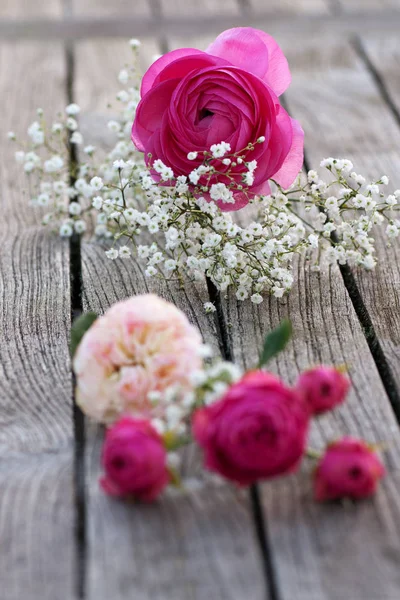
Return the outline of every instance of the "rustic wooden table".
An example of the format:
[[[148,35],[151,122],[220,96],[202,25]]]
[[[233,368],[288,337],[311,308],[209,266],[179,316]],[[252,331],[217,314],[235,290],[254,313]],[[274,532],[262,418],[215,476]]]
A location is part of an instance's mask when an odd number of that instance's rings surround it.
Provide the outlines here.
[[[0,594],[1,600],[128,600],[265,600],[397,600],[400,596],[400,251],[378,242],[379,265],[374,274],[335,268],[322,275],[310,273],[301,260],[295,266],[297,284],[286,300],[267,299],[260,307],[236,301],[233,295],[220,299],[219,321],[203,314],[202,303],[208,299],[206,284],[185,289],[149,282],[135,262],[109,262],[97,243],[71,244],[45,232],[23,193],[24,186],[8,146],[1,144],[0,296],[1,300],[0,391]],[[374,499],[356,505],[322,506],[312,502],[309,478],[304,472],[254,488],[251,493],[224,485],[204,484],[150,506],[132,506],[108,499],[98,490],[101,432],[74,409],[68,348],[71,315],[82,308],[103,312],[112,302],[150,289],[177,303],[200,328],[206,340],[220,352],[250,366],[265,333],[287,315],[294,322],[294,340],[272,368],[291,382],[301,369],[318,362],[349,364],[353,387],[348,405],[323,419],[312,430],[312,445],[316,447],[344,432],[363,436],[371,442],[386,440],[388,475]],[[106,104],[116,90],[115,75],[130,53],[124,38],[142,37],[145,58],[182,44],[203,47],[224,27],[247,24],[264,28],[277,37],[290,62],[293,80],[284,101],[305,128],[307,161],[313,165],[329,154],[350,157],[360,171],[372,176],[385,173],[400,185],[400,0],[90,0],[0,0],[0,40],[1,140],[8,130],[25,131],[38,105],[52,113],[73,100],[81,105],[86,140],[98,142],[95,123],[107,116]],[[188,456],[186,472],[190,477],[197,463]]]

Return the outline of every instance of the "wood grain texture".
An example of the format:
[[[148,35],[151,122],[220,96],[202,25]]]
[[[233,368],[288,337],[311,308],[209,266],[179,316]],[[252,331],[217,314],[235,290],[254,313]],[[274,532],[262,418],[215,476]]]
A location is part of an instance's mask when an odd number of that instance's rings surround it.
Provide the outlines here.
[[[45,17],[61,17],[63,13],[63,2],[66,0],[46,0],[38,2],[33,2],[30,0],[1,0],[0,5],[0,18],[9,19],[16,19],[20,20],[32,17],[38,18]]]
[[[165,496],[156,506],[128,505],[105,497],[98,489],[100,447],[102,440],[102,431],[90,427],[87,445],[88,511],[88,538],[87,599],[105,600],[111,597],[115,600],[124,600],[132,596],[139,600],[162,599],[172,596],[178,600],[202,600],[211,597],[217,600],[241,600],[247,596],[260,600],[266,597],[258,549],[253,532],[248,497],[225,485],[216,487],[207,483],[185,494]],[[218,343],[214,317],[205,315],[202,304],[209,299],[205,285],[179,287],[175,284],[168,284],[145,278],[142,267],[133,260],[112,262],[106,258],[100,245],[85,243],[82,247],[83,273],[83,297],[84,307],[101,313],[114,302],[136,294],[152,291],[171,301],[184,311],[218,353]],[[88,114],[95,115],[105,104],[101,89],[105,90],[118,66],[116,59],[125,50],[115,53],[116,46],[103,43],[78,47],[77,74],[77,100],[83,109],[82,120]],[[194,450],[190,449],[185,457],[185,477],[189,480],[196,475],[199,467],[198,455],[190,456]],[[89,143],[100,143],[98,139],[86,138]]]
[[[0,347],[0,479],[0,576],[3,600],[73,598],[74,570],[72,451],[72,412],[68,344],[70,321],[68,246],[40,226],[38,216],[23,193],[26,183],[14,160],[14,148],[3,142],[0,149],[0,188],[2,212],[0,227],[0,300],[1,306],[0,325],[2,340]],[[26,136],[26,126],[36,118],[35,108],[39,106],[53,114],[65,104],[64,88],[65,76],[62,48],[57,45],[20,44],[0,44],[0,91],[2,98],[6,98],[0,119],[0,139],[4,140],[8,130],[12,129],[20,136]]]
[[[386,174],[392,179],[387,191],[400,187],[398,167],[400,161],[399,144],[399,125],[383,98],[373,78],[360,57],[349,44],[331,46],[329,51],[321,52],[316,44],[310,44],[308,48],[294,56],[292,61],[293,83],[287,95],[292,112],[299,116],[305,129],[311,164],[318,164],[322,156],[346,155],[353,160],[355,170],[372,179]],[[372,274],[359,269],[354,272],[366,306],[381,344],[399,387],[400,383],[400,320],[396,308],[399,304],[400,293],[399,246],[396,241],[389,250],[384,234],[376,228],[378,265]],[[390,73],[396,64],[396,56],[393,52],[393,45],[374,43],[364,46],[383,71]],[[394,101],[398,101],[394,83],[390,90]],[[387,81],[397,79],[388,74]],[[378,48],[383,48],[379,59]]]
[[[390,440],[386,460],[390,473],[375,499],[357,506],[319,506],[313,502],[306,464],[299,475],[263,486],[263,502],[267,517],[269,542],[272,549],[280,597],[284,600],[339,600],[350,597],[355,600],[382,598],[394,600],[398,594],[399,576],[395,565],[400,557],[400,531],[392,525],[399,519],[399,460],[400,440],[398,427],[351,302],[337,268],[320,275],[310,273],[301,260],[295,267],[297,282],[289,298],[283,302],[271,299],[259,307],[238,304],[231,296],[226,300],[225,313],[230,329],[231,345],[236,358],[248,365],[254,363],[263,333],[287,316],[293,321],[294,338],[288,349],[272,367],[286,380],[293,382],[300,370],[315,363],[348,364],[353,387],[346,405],[316,422],[311,431],[311,446],[318,448],[326,441],[347,433],[364,437],[369,441]],[[394,153],[397,130],[393,119],[383,107],[376,89],[349,45],[329,45],[320,40],[297,47],[286,45],[294,81],[286,95],[292,114],[301,120],[306,132],[306,148],[313,164],[324,156],[356,154],[358,149],[373,156],[378,148],[384,153]],[[368,281],[375,280],[375,293],[379,298],[379,280],[373,275],[362,274]],[[383,321],[379,302],[375,309]]]
[[[105,17],[116,17],[120,16],[141,17],[145,16],[147,17],[151,15],[151,0],[117,0],[110,2],[107,0],[85,0],[84,2],[80,0],[68,0],[71,6],[74,16],[79,17],[83,16],[96,18]]]
[[[222,15],[224,14],[235,15],[239,14],[240,7],[237,0],[220,0],[216,3],[215,0],[202,0],[201,2],[194,0],[160,0],[163,15],[170,17],[176,15],[189,15],[194,18],[197,16],[202,16],[214,14]]]
[[[376,13],[393,10],[400,10],[400,4],[399,0],[381,0],[378,2],[375,0],[334,0],[339,7],[339,11],[343,13],[365,13],[367,12]]]
[[[277,14],[297,14],[301,13],[326,14],[330,13],[330,0],[248,0],[247,4],[249,5],[251,12],[265,14],[269,12]]]

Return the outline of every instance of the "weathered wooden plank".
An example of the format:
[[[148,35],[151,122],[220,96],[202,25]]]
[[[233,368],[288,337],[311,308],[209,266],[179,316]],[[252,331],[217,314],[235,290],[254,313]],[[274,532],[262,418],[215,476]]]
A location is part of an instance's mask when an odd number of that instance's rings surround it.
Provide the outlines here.
[[[375,13],[383,12],[386,10],[400,9],[400,4],[399,0],[382,0],[378,2],[375,0],[333,0],[339,8],[338,10],[343,13],[358,13],[360,14],[368,12]]]
[[[163,15],[170,17],[180,15],[189,15],[192,17],[214,14],[222,15],[225,14],[235,15],[239,14],[240,5],[236,0],[219,0],[217,3],[213,0],[203,0],[199,2],[195,0],[160,0]]]
[[[66,0],[70,3],[74,17],[84,16],[96,18],[103,17],[112,17],[118,15],[128,15],[131,17],[136,17],[151,16],[151,0],[116,0],[111,3],[106,0],[86,0],[83,2],[80,0]]]
[[[253,533],[248,497],[227,486],[215,487],[208,483],[183,495],[168,495],[154,506],[128,505],[105,497],[98,489],[99,456],[102,433],[94,428],[90,430],[87,446],[88,512],[88,557],[87,598],[122,600],[133,594],[139,600],[145,600],[172,596],[178,600],[213,598],[224,600],[240,600],[249,595],[257,600],[266,597],[257,545]],[[179,306],[200,329],[205,339],[219,351],[214,318],[205,315],[201,304],[209,298],[205,286],[179,288],[174,284],[165,285],[145,278],[142,268],[133,261],[110,262],[105,256],[103,250],[98,244],[82,244],[83,270],[83,298],[85,308],[102,312],[112,303],[134,294],[154,291]],[[119,65],[119,58],[124,52],[124,45],[116,53],[115,46],[103,43],[81,45],[77,51],[77,101],[83,106],[82,122],[87,114],[101,113],[111,92],[110,82]],[[186,475],[190,478],[198,467],[198,462],[187,457]],[[99,143],[99,139],[86,137],[88,142]]]
[[[345,363],[349,366],[353,387],[348,403],[333,414],[322,418],[312,429],[311,444],[316,446],[343,433],[359,434],[369,440],[390,440],[387,461],[389,468],[388,478],[375,499],[357,506],[347,505],[343,507],[319,506],[311,501],[311,488],[304,471],[294,477],[264,486],[263,501],[269,524],[268,532],[282,598],[336,600],[346,597],[395,598],[400,579],[395,565],[400,555],[399,530],[392,525],[399,517],[399,438],[398,427],[350,300],[337,269],[333,268],[327,273],[319,275],[309,273],[301,260],[296,269],[298,283],[286,302],[282,304],[271,299],[266,306],[252,309],[252,315],[229,298],[226,308],[227,319],[241,324],[238,334],[232,329],[232,343],[235,353],[244,358],[255,353],[253,341],[260,329],[274,324],[285,315],[293,320],[295,337],[287,352],[277,360],[275,369],[286,378],[293,380],[299,370],[314,362]],[[306,132],[306,146],[312,164],[326,155],[349,155],[363,165],[363,157],[357,150],[373,155],[377,150],[389,152],[394,150],[395,124],[380,102],[377,92],[349,46],[326,44],[320,39],[299,48],[284,43],[292,69],[293,83],[286,95],[292,113],[301,120]],[[361,275],[363,283],[376,275]]]
[[[296,337],[286,351],[271,368],[287,381],[294,383],[300,371],[316,363],[347,364],[353,381],[353,388],[347,404],[338,411],[322,419],[312,429],[311,444],[319,449],[328,441],[347,433],[364,437],[371,441],[391,440],[392,445],[387,457],[388,463],[398,470],[400,442],[398,427],[378,373],[338,268],[321,275],[311,273],[303,259],[295,263],[296,285],[288,300],[278,301],[269,297],[261,307],[237,302],[232,293],[224,301],[225,318],[228,328],[228,339],[235,359],[249,368],[255,365],[265,333],[286,317],[292,320]],[[392,514],[399,516],[397,497],[397,476],[393,475],[374,502],[365,504],[361,510],[342,509],[340,523],[338,510],[331,507],[321,507],[313,503],[310,482],[310,465],[305,464],[298,476],[267,484],[261,487],[267,526],[267,536],[279,593],[282,599],[340,600],[345,597],[361,599],[363,591],[372,590],[372,597],[394,598],[398,577],[392,557],[399,557],[400,541],[398,531],[389,533]],[[293,40],[283,39],[279,42],[288,54],[295,81],[290,89],[289,97],[308,107],[307,117],[315,120],[318,109],[324,120],[324,102],[319,100],[307,105],[309,89],[312,98],[318,98],[318,77],[308,77],[296,83],[296,66],[302,57],[306,73],[314,61],[322,61],[331,51],[330,47],[324,48],[322,41],[316,46],[315,57],[306,44],[300,54]],[[343,539],[350,527],[353,539],[360,543],[357,561],[352,560],[353,545]],[[356,86],[352,93],[340,98],[340,104],[353,106]],[[348,60],[348,49],[338,45],[336,49],[338,60]],[[209,40],[196,39],[196,46],[205,47]],[[291,110],[301,118],[303,114],[297,104]],[[313,144],[321,129],[314,127]],[[342,133],[330,131],[331,140]],[[337,142],[338,152],[343,143],[343,136]],[[363,566],[369,562],[372,566],[367,572]],[[334,588],[333,572],[339,580]],[[355,75],[350,69],[347,74],[349,79]],[[182,44],[174,40],[174,48]],[[341,554],[342,545],[347,553]],[[361,588],[357,582],[362,578]]]
[[[280,594],[283,599],[339,600],[345,597],[360,598],[369,593],[371,597],[395,598],[398,576],[395,564],[400,552],[399,532],[391,530],[390,524],[399,514],[397,474],[393,472],[375,501],[361,505],[360,509],[321,507],[313,503],[309,476],[306,465],[297,476],[263,486],[263,503],[268,525],[268,536]],[[295,264],[297,284],[287,301],[268,299],[260,308],[238,302],[229,294],[224,306],[230,344],[236,359],[249,367],[255,364],[264,334],[284,317],[289,317],[293,323],[295,335],[293,342],[272,368],[286,380],[293,383],[301,370],[315,363],[339,364],[344,363],[349,366],[353,387],[348,403],[337,412],[320,420],[312,429],[311,442],[315,448],[346,433],[363,436],[372,441],[391,440],[391,448],[387,456],[388,464],[398,470],[400,441],[398,427],[353,307],[337,267],[322,275],[310,273],[304,260]],[[325,94],[331,97],[332,125],[326,137],[330,145],[325,154],[346,154],[350,149],[345,130],[350,119],[350,111],[361,110],[364,124],[372,115],[362,102],[365,90],[350,62],[348,47],[337,44],[334,49],[320,40],[313,52],[306,43],[301,50],[291,39],[283,39],[279,42],[288,54],[294,80],[287,95],[293,112],[303,121],[309,143],[308,153],[320,160],[316,139],[325,138],[326,102]],[[346,65],[346,85],[341,85],[339,94],[334,94],[335,78],[331,79],[321,98],[321,81],[327,68],[326,57],[333,53],[336,60]],[[340,118],[341,126],[337,126],[338,105],[347,107],[346,117]],[[377,134],[374,129],[368,136],[368,144],[376,150]],[[356,141],[365,148],[367,142],[358,131]],[[298,63],[304,66],[304,78],[298,72]],[[355,544],[358,552],[357,560],[353,560]],[[322,66],[313,72],[314,63]],[[206,42],[196,41],[196,45],[204,46]],[[354,82],[349,92],[349,81]],[[351,529],[351,538],[345,535]]]
[[[330,11],[330,0],[248,0],[247,4],[249,5],[251,12],[264,14],[269,11],[272,13],[283,14],[303,13],[328,14]]]
[[[310,146],[309,155],[312,163],[317,163],[323,155],[335,155],[348,156],[353,160],[356,170],[371,178],[386,174],[392,179],[392,186],[399,187],[398,166],[400,160],[398,139],[399,131],[398,123],[384,101],[371,75],[358,55],[350,45],[333,46],[323,54],[313,44],[305,51],[303,63],[300,54],[293,58],[294,82],[287,96],[292,108],[302,120]],[[395,309],[399,302],[399,262],[400,252],[396,241],[389,250],[384,235],[377,229],[377,253],[378,265],[372,274],[358,269],[355,274],[367,309],[371,317],[380,342],[398,385],[400,381],[399,347],[400,321]],[[391,50],[385,46],[388,51],[381,54],[381,60],[375,60],[381,63],[382,73],[386,69],[395,68],[396,58],[390,59]],[[371,56],[374,49],[384,46],[371,44]],[[397,98],[393,83],[393,98]]]
[[[39,18],[44,17],[61,17],[63,13],[62,6],[63,0],[47,0],[43,2],[32,2],[29,0],[1,0],[0,5],[0,18],[15,19],[21,20],[31,17]]]
[[[0,556],[0,577],[3,597],[7,600],[73,598],[74,570],[72,451],[72,410],[68,347],[68,338],[70,321],[68,245],[43,230],[35,213],[23,192],[25,184],[19,168],[15,163],[12,148],[4,142],[0,148],[0,182],[2,213],[0,228],[0,290],[2,343],[0,347],[0,396],[1,414],[0,441],[0,499],[0,537],[2,541]],[[62,47],[53,44],[50,49],[38,44],[1,44],[0,48],[0,93],[6,100],[0,118],[0,139],[4,140],[8,129],[24,136],[27,125],[35,119],[35,110],[39,105],[53,113],[65,103],[65,71]]]

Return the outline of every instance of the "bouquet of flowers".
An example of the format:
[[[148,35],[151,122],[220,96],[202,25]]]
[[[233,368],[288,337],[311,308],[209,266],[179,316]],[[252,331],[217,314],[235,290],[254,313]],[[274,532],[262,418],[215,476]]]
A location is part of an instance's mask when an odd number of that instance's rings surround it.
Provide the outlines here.
[[[139,41],[131,40],[133,63],[120,71],[119,116],[107,123],[117,142],[108,154],[85,143],[78,124],[79,106],[71,104],[49,125],[41,109],[28,130],[28,143],[20,142],[12,131],[8,136],[17,147],[15,157],[27,175],[31,204],[47,209],[42,221],[66,237],[90,232],[108,242],[106,253],[111,260],[133,259],[144,261],[146,277],[208,279],[221,293],[232,287],[238,299],[261,303],[267,290],[279,298],[293,285],[292,262],[296,254],[306,254],[313,270],[337,262],[371,269],[375,266],[373,228],[384,224],[389,243],[399,235],[398,205],[400,190],[386,195],[387,176],[368,183],[347,159],[326,158],[320,163],[321,173],[313,170],[303,175],[303,132],[299,123],[288,115],[279,98],[291,82],[287,60],[276,41],[266,33],[249,27],[224,31],[204,52],[190,47],[172,51],[157,59],[142,78],[138,69]],[[284,323],[267,337],[257,366],[246,374],[229,362],[212,360],[197,331],[177,308],[152,295],[135,297],[111,307],[105,316],[85,315],[73,326],[72,337],[78,404],[87,415],[108,426],[102,458],[105,475],[100,483],[107,494],[150,501],[156,498],[168,484],[179,480],[172,464],[180,447],[195,441],[203,450],[205,468],[241,486],[295,471],[307,451],[307,436],[310,419],[343,403],[350,383],[341,370],[322,366],[303,373],[293,388],[263,369],[270,358],[283,349],[290,336],[290,323]],[[330,445],[314,471],[315,499],[360,498],[372,494],[385,470],[374,449],[361,440],[345,438]],[[212,303],[205,303],[206,311],[216,310]],[[240,217],[243,211],[251,214],[251,220]]]
[[[47,124],[42,110],[38,109],[38,118],[28,129],[28,143],[21,143],[11,131],[8,136],[18,146],[15,156],[27,175],[31,203],[47,209],[42,222],[55,228],[64,238],[93,229],[95,236],[111,241],[106,253],[111,260],[135,258],[144,261],[146,277],[209,279],[222,293],[232,286],[238,299],[261,303],[267,290],[279,298],[293,286],[292,262],[297,253],[307,254],[312,269],[316,270],[335,262],[372,269],[375,265],[373,227],[384,226],[389,243],[399,235],[400,222],[397,217],[400,190],[386,195],[387,176],[371,182],[355,171],[350,160],[330,158],[321,160],[321,173],[313,170],[303,175],[299,174],[303,164],[303,132],[299,123],[288,115],[278,98],[290,84],[290,72],[286,58],[275,40],[264,32],[250,28],[236,28],[224,32],[204,51],[191,48],[178,49],[158,58],[141,78],[138,66],[139,42],[132,39],[133,63],[119,73],[119,80],[124,87],[118,93],[119,117],[110,121],[107,127],[116,135],[116,144],[106,156],[92,145],[85,145],[78,123],[79,105],[70,104],[54,123]],[[214,306],[208,302],[205,310],[214,311]],[[236,218],[238,211],[246,213],[240,220]],[[79,149],[79,163],[72,159]]]
[[[92,314],[83,315],[73,326],[73,363],[77,379],[76,400],[87,416],[108,425],[103,450],[102,461],[105,474],[101,481],[102,488],[108,495],[145,501],[155,500],[168,484],[180,484],[178,448],[195,441],[203,451],[205,468],[240,486],[247,486],[259,481],[295,472],[307,450],[307,435],[311,419],[333,409],[344,401],[351,382],[341,369],[318,367],[304,372],[292,388],[264,369],[268,361],[284,348],[291,335],[290,323],[284,322],[267,336],[257,365],[244,375],[233,363],[212,359],[198,332],[175,306],[151,294],[130,298],[111,307],[104,316],[97,318]],[[329,445],[324,455],[319,457],[314,476],[314,495],[320,501],[349,497],[356,499],[372,495],[385,470],[374,449],[361,440],[346,437]]]

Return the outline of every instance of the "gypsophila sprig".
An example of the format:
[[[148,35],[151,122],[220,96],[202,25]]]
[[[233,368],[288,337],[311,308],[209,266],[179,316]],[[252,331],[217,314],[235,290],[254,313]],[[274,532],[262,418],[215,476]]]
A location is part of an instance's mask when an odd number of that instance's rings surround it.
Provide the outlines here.
[[[31,203],[45,211],[42,222],[65,237],[90,231],[97,237],[111,240],[112,246],[105,251],[110,260],[141,260],[146,276],[181,280],[184,276],[196,281],[208,277],[221,293],[233,287],[237,298],[259,304],[267,291],[280,298],[293,286],[292,262],[295,255],[304,254],[310,259],[311,268],[316,271],[335,262],[372,269],[375,265],[374,226],[382,226],[390,245],[400,234],[400,220],[397,216],[400,189],[388,195],[384,188],[390,183],[385,175],[372,182],[355,172],[350,160],[330,158],[321,161],[321,172],[310,170],[305,181],[300,176],[288,191],[276,185],[271,195],[256,197],[250,193],[258,167],[256,160],[246,161],[247,154],[258,144],[267,143],[262,135],[240,151],[232,152],[230,144],[222,140],[201,154],[194,150],[186,153],[194,168],[186,175],[177,175],[159,159],[145,165],[143,154],[136,150],[130,139],[132,123],[139,100],[141,76],[138,66],[139,41],[131,40],[133,63],[124,67],[117,78],[123,87],[116,95],[117,109],[106,127],[115,138],[115,145],[106,155],[91,144],[87,145],[79,129],[80,107],[72,103],[58,114],[55,122],[47,124],[42,109],[28,129],[26,141],[20,141],[14,132],[9,132],[8,138],[15,148],[15,159],[26,174]],[[257,210],[257,220],[241,226],[228,210],[238,192]],[[79,150],[79,165],[71,168],[70,151],[74,144]],[[211,314],[216,308],[210,303],[205,303],[205,310]]]

